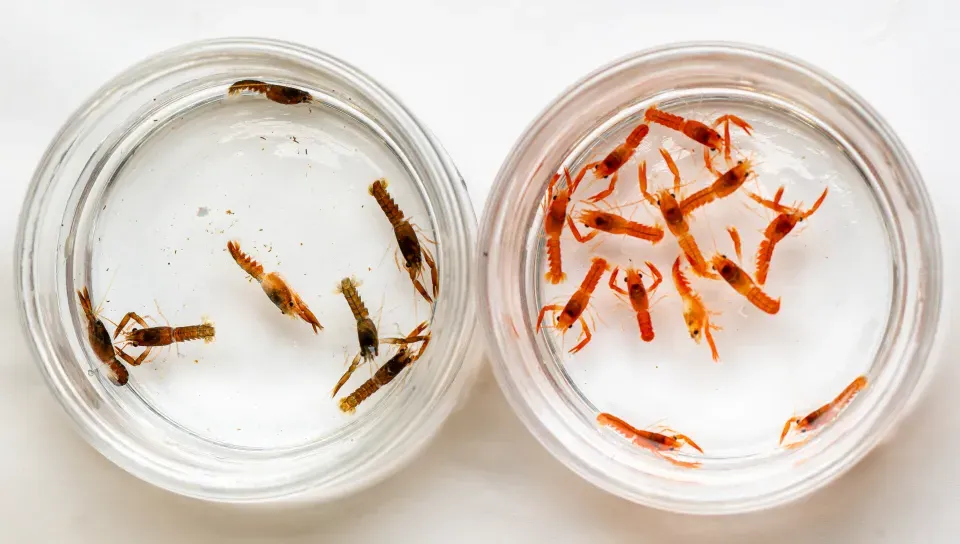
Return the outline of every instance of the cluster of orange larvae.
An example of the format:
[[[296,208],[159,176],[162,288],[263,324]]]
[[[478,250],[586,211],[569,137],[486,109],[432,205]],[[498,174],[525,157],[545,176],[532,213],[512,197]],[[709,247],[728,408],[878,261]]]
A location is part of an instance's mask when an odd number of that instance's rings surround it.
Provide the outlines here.
[[[587,173],[592,171],[594,179],[609,179],[608,187],[583,201],[594,205],[613,195],[622,168],[649,134],[651,122],[682,134],[702,146],[705,167],[714,177],[713,183],[685,197],[680,194],[683,184],[679,169],[668,151],[660,147],[660,154],[673,177],[673,187],[649,191],[645,160],[638,163],[638,180],[642,202],[658,211],[679,249],[671,271],[672,282],[682,302],[682,316],[691,338],[699,344],[704,337],[715,362],[720,360],[712,332],[721,329],[710,320],[718,313],[709,310],[684,273],[684,260],[696,277],[725,282],[737,293],[763,312],[773,315],[780,311],[780,299],[770,296],[764,289],[775,248],[800,223],[811,217],[827,198],[827,188],[810,207],[782,204],[784,186],[779,187],[772,200],[744,190],[752,201],[778,214],[767,226],[755,256],[755,269],[752,275],[724,254],[718,253],[706,260],[689,228],[689,219],[700,209],[736,193],[754,174],[752,161],[746,158],[734,161],[730,130],[732,124],[752,136],[752,125],[735,115],[722,115],[710,125],[650,107],[644,113],[644,120],[614,149],[600,161],[587,164],[574,178],[566,168],[551,179],[544,200],[544,225],[547,262],[546,280],[554,285],[566,281],[560,249],[560,238],[566,228],[579,243],[586,243],[602,233],[627,236],[656,244],[665,238],[664,228],[660,224],[646,225],[609,211],[592,208],[575,213],[572,204],[574,195]],[[569,351],[576,354],[591,341],[592,334],[583,315],[594,292],[612,265],[604,257],[593,256],[589,270],[578,288],[565,304],[548,304],[539,311],[536,328],[539,333],[547,312],[554,314],[554,326],[562,335],[579,323],[581,327],[581,340]],[[620,268],[614,266],[608,282],[609,288],[629,302],[636,316],[641,339],[649,343],[655,338],[650,299],[664,278],[653,262],[645,261],[651,281],[645,285],[646,271],[631,267],[624,269],[625,288],[617,284]],[[686,444],[703,453],[694,441],[682,434],[668,435],[634,428],[614,415],[600,413],[597,421],[662,456]],[[830,403],[803,418],[790,418],[780,438],[781,445],[794,424],[802,434],[827,422],[867,384],[862,375]],[[738,261],[742,261],[742,245],[738,230],[732,225],[728,229]],[[726,171],[715,169],[714,163],[721,153],[726,164]],[[666,457],[670,461],[686,466],[697,465]],[[591,231],[582,235],[579,224]],[[560,187],[561,174],[567,183]]]
[[[176,327],[168,326],[150,326],[137,312],[129,312],[121,319],[112,337],[99,317],[100,308],[94,308],[88,291],[85,287],[77,291],[81,308],[87,321],[88,340],[95,354],[109,373],[110,380],[117,386],[124,386],[129,380],[129,372],[120,359],[130,366],[138,366],[146,362],[153,349],[196,340],[213,341],[216,332],[213,324],[205,319],[202,324]],[[353,413],[358,405],[390,382],[422,356],[431,339],[428,323],[424,321],[403,338],[384,338],[379,336],[377,328],[359,294],[360,282],[348,276],[338,283],[336,291],[344,297],[356,321],[359,350],[346,371],[334,387],[331,396],[335,397],[362,362],[372,363],[379,354],[379,344],[399,345],[397,352],[366,381],[350,394],[339,400],[339,409],[346,413]],[[417,227],[409,220],[388,191],[388,180],[380,178],[369,185],[368,192],[376,201],[393,229],[397,244],[396,252],[402,259],[396,258],[398,268],[407,273],[414,288],[423,299],[432,304],[439,294],[439,273],[432,255],[417,233]],[[238,266],[258,283],[268,298],[284,315],[300,319],[309,324],[315,334],[324,328],[300,296],[278,272],[265,272],[261,264],[241,250],[238,242],[230,240],[225,247]],[[312,101],[311,94],[298,89],[251,80],[241,80],[229,87],[228,96],[251,91],[279,104],[294,105]],[[126,352],[130,347],[143,349],[136,358]],[[113,344],[122,333],[118,346]],[[143,328],[127,327],[134,323]],[[425,276],[429,269],[429,282]]]

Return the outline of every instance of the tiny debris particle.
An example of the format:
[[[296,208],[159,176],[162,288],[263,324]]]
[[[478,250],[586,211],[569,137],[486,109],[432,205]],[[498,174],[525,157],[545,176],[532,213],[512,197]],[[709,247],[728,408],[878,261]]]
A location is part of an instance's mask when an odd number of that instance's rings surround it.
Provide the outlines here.
[[[372,271],[372,268],[370,267],[368,267],[368,271]]]
[[[233,210],[227,209],[225,213],[228,215],[232,215],[235,213],[231,211]]]
[[[258,230],[261,232],[264,230],[261,228]]]
[[[260,139],[264,140],[265,142],[266,140],[266,138],[262,136],[260,136]]]
[[[299,143],[296,137],[295,136],[291,136],[292,141],[295,143]]]
[[[196,359],[194,361],[195,365],[197,363],[199,363],[199,361],[200,360]]]
[[[209,208],[205,207],[200,207],[197,212],[197,216],[199,217],[203,217],[207,216],[209,212]]]

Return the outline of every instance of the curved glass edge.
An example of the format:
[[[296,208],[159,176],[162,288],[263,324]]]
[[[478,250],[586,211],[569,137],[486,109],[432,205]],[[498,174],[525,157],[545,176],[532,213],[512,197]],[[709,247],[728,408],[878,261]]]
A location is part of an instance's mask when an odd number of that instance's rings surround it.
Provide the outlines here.
[[[472,251],[461,251],[455,263],[451,254],[446,257],[452,266],[443,267],[441,274],[451,279],[459,271],[466,281],[444,281],[446,285],[458,285],[442,301],[441,306],[452,308],[458,319],[448,321],[459,325],[459,334],[450,334],[453,348],[445,367],[443,387],[427,406],[427,417],[409,421],[392,442],[403,445],[404,451],[361,479],[352,478],[349,484],[325,495],[307,485],[258,493],[249,490],[238,497],[237,489],[219,490],[195,488],[177,478],[175,467],[145,467],[131,459],[136,452],[127,441],[104,428],[86,408],[63,376],[52,371],[57,367],[48,364],[57,358],[39,314],[42,310],[36,283],[37,226],[57,165],[69,155],[81,128],[103,100],[102,95],[136,82],[136,73],[154,69],[158,73],[175,66],[179,59],[213,51],[226,54],[239,47],[253,53],[256,48],[297,53],[312,59],[322,59],[373,91],[392,113],[406,117],[407,126],[421,134],[412,134],[418,141],[418,151],[432,154],[438,185],[441,212],[452,213],[447,230],[453,241],[449,247],[475,248],[476,217],[462,179],[446,153],[395,97],[379,86],[373,79],[349,65],[315,50],[287,42],[258,39],[232,38],[195,42],[157,54],[131,67],[106,84],[70,117],[49,145],[34,174],[20,213],[15,254],[21,265],[16,268],[16,285],[21,294],[19,305],[22,325],[27,336],[32,338],[31,350],[44,378],[82,436],[107,458],[131,474],[170,491],[200,499],[224,502],[256,502],[294,498],[334,498],[366,487],[394,472],[415,456],[436,432],[468,388],[476,372],[479,357],[475,354],[473,330],[463,318],[475,316]],[[45,335],[45,342],[33,335],[37,330]],[[74,396],[63,395],[68,390]]]
[[[861,108],[861,115],[879,131],[899,161],[906,178],[914,182],[906,191],[920,209],[919,234],[922,238],[921,279],[925,292],[937,294],[922,300],[921,348],[910,357],[924,364],[910,365],[913,399],[932,373],[935,361],[929,360],[937,325],[941,321],[942,271],[939,236],[932,207],[915,166],[903,146],[878,114],[857,95],[836,80],[803,62],[774,51],[749,45],[718,42],[688,42],[650,49],[621,59],[596,70],[568,88],[528,126],[501,167],[493,187],[493,194],[506,195],[512,193],[511,186],[521,182],[513,178],[518,158],[536,136],[542,133],[548,120],[558,115],[577,93],[616,72],[649,57],[701,52],[762,56],[777,63],[791,65],[794,70],[834,88],[836,93]],[[534,436],[563,464],[598,487],[637,502],[662,509],[688,513],[707,514],[743,512],[766,509],[793,500],[816,490],[846,471],[875,446],[905,414],[904,400],[896,407],[897,417],[881,421],[868,443],[862,443],[840,462],[821,473],[821,478],[793,496],[767,497],[724,504],[685,504],[667,500],[650,500],[594,471],[592,467],[581,459],[571,459],[569,450],[562,440],[547,429],[515,379],[507,359],[516,355],[506,353],[503,326],[491,312],[484,321],[484,329],[494,347],[492,355],[494,374],[510,405]],[[493,201],[484,214],[477,259],[481,266],[479,298],[491,301],[495,286],[505,278],[493,276],[499,271],[500,257],[497,246],[503,235],[501,225],[506,209]]]

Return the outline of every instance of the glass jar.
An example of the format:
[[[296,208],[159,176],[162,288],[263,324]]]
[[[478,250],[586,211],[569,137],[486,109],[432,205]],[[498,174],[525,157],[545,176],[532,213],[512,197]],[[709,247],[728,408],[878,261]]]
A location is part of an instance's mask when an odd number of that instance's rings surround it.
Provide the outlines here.
[[[940,245],[933,211],[916,167],[895,134],[863,100],[833,78],[794,59],[757,47],[715,43],[664,46],[625,58],[587,76],[561,94],[527,129],[502,165],[482,222],[480,242],[480,297],[490,305],[485,320],[496,378],[521,421],[556,458],[593,484],[637,503],[677,512],[708,514],[746,512],[783,504],[819,489],[853,466],[893,428],[930,371],[929,355],[939,323],[942,291]],[[784,204],[801,190],[808,207],[826,182],[831,194],[803,232],[792,235],[792,256],[777,256],[781,278],[766,285],[781,290],[784,311],[772,321],[744,314],[742,298],[723,312],[725,331],[716,333],[723,363],[709,365],[709,352],[687,339],[675,294],[651,310],[658,328],[656,341],[646,344],[602,335],[630,313],[628,305],[593,300],[611,296],[604,276],[589,304],[602,320],[591,342],[569,362],[554,330],[537,331],[538,310],[549,302],[562,305],[578,286],[588,266],[574,262],[597,251],[621,266],[659,254],[672,260],[676,242],[630,246],[630,252],[616,254],[601,246],[581,246],[562,237],[563,265],[569,278],[554,300],[543,279],[545,267],[542,203],[552,176],[566,168],[575,175],[590,160],[599,160],[626,136],[650,106],[682,115],[733,113],[756,119],[753,135],[736,140],[784,156],[754,156],[759,179],[771,193],[787,174],[809,173],[809,179],[788,186]],[[644,406],[638,413],[651,422],[661,420],[696,439],[706,454],[682,454],[679,460],[699,467],[673,465],[596,424],[599,412],[631,409]],[[778,448],[779,428],[791,414],[802,417],[830,399],[859,374],[867,375],[868,385],[839,416],[800,448]],[[696,149],[679,134],[651,124],[650,135],[636,153],[648,157],[650,183],[664,188],[671,178],[656,153],[655,131],[672,150]],[[629,162],[621,169],[618,193],[625,184],[636,192],[637,163]],[[731,243],[719,234],[710,240],[709,220],[700,241],[704,253]],[[754,423],[766,433],[750,447]],[[585,206],[580,188],[570,207]],[[732,298],[722,281],[715,294]],[[683,157],[697,161],[699,149]]]
[[[152,484],[193,498],[231,502],[328,499],[368,486],[400,468],[424,446],[461,399],[479,364],[472,347],[474,215],[462,179],[441,146],[395,97],[363,73],[333,57],[296,44],[256,39],[226,39],[188,44],[143,61],[104,85],[68,120],[43,157],[26,198],[19,227],[17,253],[22,320],[47,383],[86,440],[119,467]],[[341,353],[356,349],[357,332],[347,304],[334,290],[340,277],[354,274],[366,281],[361,289],[374,316],[382,306],[381,337],[407,334],[416,321],[430,321],[431,343],[421,359],[352,415],[341,414],[330,397],[331,377],[341,375]],[[117,388],[103,375],[87,341],[87,324],[75,293],[83,286],[110,312],[152,311],[152,298],[178,326],[199,321],[203,312],[216,320],[216,342],[183,344],[130,370],[130,384]],[[379,175],[391,178],[390,190],[435,256],[441,288],[436,304],[424,305],[404,270],[386,255],[397,245],[391,225],[367,190]],[[243,249],[271,269],[281,270],[327,328],[316,337],[304,323],[284,320],[223,249],[232,237],[243,238]],[[247,78],[308,91],[313,97],[305,104],[285,105],[252,92],[228,97],[227,88]],[[353,388],[373,373],[359,369]]]

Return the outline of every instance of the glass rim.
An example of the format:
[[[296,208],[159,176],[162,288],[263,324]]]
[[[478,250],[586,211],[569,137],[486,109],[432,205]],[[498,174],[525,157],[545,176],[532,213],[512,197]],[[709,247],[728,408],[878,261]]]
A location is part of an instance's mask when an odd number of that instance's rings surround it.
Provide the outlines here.
[[[477,221],[462,178],[442,146],[391,92],[360,70],[334,56],[290,41],[240,37],[196,41],[165,50],[131,65],[105,83],[68,118],[51,141],[34,172],[21,210],[15,247],[16,277],[21,325],[29,341],[33,357],[47,384],[83,438],[113,463],[145,481],[178,494],[218,502],[261,502],[304,497],[330,499],[367,487],[401,468],[432,438],[460,400],[477,372],[479,361],[473,347],[474,333],[467,318],[475,313],[473,254]],[[397,410],[395,429],[377,445],[372,443],[350,463],[343,463],[329,473],[317,472],[298,446],[277,449],[277,455],[296,455],[305,466],[293,470],[263,452],[240,452],[230,467],[213,459],[204,460],[191,451],[174,460],[150,451],[150,443],[106,422],[84,400],[62,367],[68,364],[57,351],[57,331],[48,329],[44,321],[56,312],[56,301],[44,300],[50,287],[42,275],[45,269],[36,261],[43,258],[44,235],[49,236],[51,211],[56,216],[69,210],[50,209],[50,195],[57,187],[85,183],[84,178],[64,179],[59,166],[77,155],[75,143],[87,135],[110,108],[142,88],[145,80],[156,81],[181,72],[202,60],[219,67],[229,67],[240,58],[282,59],[350,83],[351,90],[371,104],[408,139],[412,155],[423,161],[423,183],[431,189],[430,210],[438,227],[437,259],[445,289],[435,309],[432,351],[444,355],[425,359],[435,370],[426,391],[416,393],[423,401]],[[201,468],[212,473],[198,479],[190,471],[189,459],[207,461]],[[226,475],[234,481],[213,485],[217,478]],[[317,447],[323,448],[327,440],[321,438]]]
[[[712,42],[681,42],[650,48],[621,58],[596,69],[569,86],[534,119],[517,140],[498,172],[492,191],[501,197],[489,203],[482,219],[479,246],[480,278],[479,293],[483,300],[509,299],[510,306],[497,316],[493,310],[485,315],[484,327],[491,349],[491,361],[496,379],[513,410],[542,445],[571,470],[602,489],[638,503],[670,511],[699,514],[739,513],[764,509],[786,503],[815,491],[856,464],[888,433],[922,391],[935,365],[931,353],[937,343],[943,290],[941,246],[934,212],[918,171],[902,143],[875,110],[847,86],[816,67],[774,50],[742,43]],[[532,371],[519,363],[529,357],[536,358],[535,336],[514,326],[516,290],[524,288],[502,280],[503,270],[516,265],[505,240],[524,228],[512,216],[525,214],[510,210],[528,205],[531,195],[541,195],[549,176],[562,165],[544,160],[554,148],[568,144],[574,137],[551,137],[563,120],[572,125],[588,125],[592,113],[600,116],[610,113],[588,107],[604,85],[619,76],[618,85],[629,84],[629,74],[670,62],[675,63],[724,55],[730,63],[755,62],[780,69],[792,76],[814,82],[830,91],[860,121],[875,129],[885,151],[897,159],[894,167],[906,182],[899,188],[908,198],[920,243],[920,263],[908,272],[919,276],[919,314],[914,325],[915,342],[904,347],[897,389],[905,395],[886,391],[884,409],[893,412],[893,418],[872,417],[865,441],[848,445],[846,453],[804,481],[768,493],[699,502],[654,493],[622,481],[617,481],[597,468],[602,463],[598,451],[585,444],[585,431],[571,422],[559,421],[544,398],[556,392],[537,382]],[[574,120],[567,112],[578,111]]]

